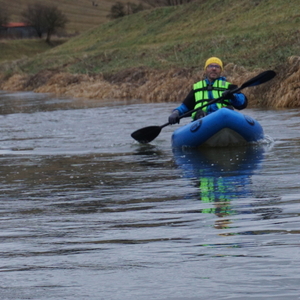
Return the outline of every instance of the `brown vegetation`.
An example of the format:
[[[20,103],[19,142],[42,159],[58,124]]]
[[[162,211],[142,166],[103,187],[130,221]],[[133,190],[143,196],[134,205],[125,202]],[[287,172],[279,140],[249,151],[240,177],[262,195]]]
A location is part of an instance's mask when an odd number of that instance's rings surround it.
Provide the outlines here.
[[[263,103],[261,103],[263,106],[277,108],[292,108],[299,107],[300,99],[300,56],[292,56],[288,58],[287,62],[277,67],[275,70],[277,74],[274,84],[270,84],[266,87],[262,87],[262,91],[265,95],[265,99]]]
[[[35,75],[22,75],[16,74],[6,79],[0,77],[0,89],[14,91],[31,91],[43,93],[53,93],[57,95],[63,95],[76,98],[97,99],[140,99],[146,102],[181,102],[190,90],[193,83],[203,78],[203,71],[197,72],[192,69],[174,69],[163,71],[142,67],[125,70],[111,76],[79,74],[71,74],[55,70],[44,70]],[[287,107],[297,107],[300,100],[300,57],[294,56],[288,59],[287,63],[276,68],[277,76],[270,82],[243,90],[249,100],[249,107],[272,107],[276,108]],[[229,81],[240,86],[244,82],[255,76],[263,70],[249,72],[245,68],[232,64],[225,65],[225,74]]]

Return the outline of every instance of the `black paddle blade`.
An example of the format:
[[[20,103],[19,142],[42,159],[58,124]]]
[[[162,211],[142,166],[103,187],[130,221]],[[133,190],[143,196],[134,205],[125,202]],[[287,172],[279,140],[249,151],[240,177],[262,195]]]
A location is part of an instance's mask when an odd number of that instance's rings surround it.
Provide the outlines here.
[[[156,138],[160,133],[162,128],[160,127],[162,126],[150,126],[138,130],[132,133],[131,136],[134,139],[140,143],[145,144],[149,143],[150,142]]]
[[[240,88],[241,89],[248,87],[253,86],[259,85],[268,81],[272,79],[276,76],[276,72],[275,72],[271,70],[267,70],[269,71],[265,71],[254,77],[248,81],[243,84]]]

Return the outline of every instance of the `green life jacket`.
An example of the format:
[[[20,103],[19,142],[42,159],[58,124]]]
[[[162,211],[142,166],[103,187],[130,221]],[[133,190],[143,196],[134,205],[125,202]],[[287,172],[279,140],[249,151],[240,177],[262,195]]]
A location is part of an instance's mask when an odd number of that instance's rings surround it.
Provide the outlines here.
[[[208,85],[206,81],[204,80],[198,82],[193,85],[193,89],[195,94],[195,99],[196,103],[194,109],[195,109],[199,108],[208,103],[212,99],[216,99],[222,96],[223,92],[229,88],[230,84],[229,82],[222,80],[218,79],[214,81],[213,85]],[[215,103],[219,109],[227,106],[230,104],[222,103]],[[209,97],[209,91],[213,92],[212,93],[213,98],[211,99]],[[202,110],[206,113],[208,108],[206,105]],[[192,117],[194,120],[197,113],[197,112],[192,113]]]

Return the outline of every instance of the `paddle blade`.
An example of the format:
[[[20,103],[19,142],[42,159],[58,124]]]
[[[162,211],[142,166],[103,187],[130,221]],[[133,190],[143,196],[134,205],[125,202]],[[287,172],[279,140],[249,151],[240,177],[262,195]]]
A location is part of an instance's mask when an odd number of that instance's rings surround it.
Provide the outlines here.
[[[270,70],[266,71],[265,71],[256,76],[243,84],[240,88],[241,89],[248,87],[253,86],[259,85],[268,81],[272,79],[276,76],[276,73],[274,71]]]
[[[138,130],[132,133],[131,136],[134,139],[140,143],[146,144],[150,142],[156,138],[159,134],[161,131],[161,126],[150,126]]]

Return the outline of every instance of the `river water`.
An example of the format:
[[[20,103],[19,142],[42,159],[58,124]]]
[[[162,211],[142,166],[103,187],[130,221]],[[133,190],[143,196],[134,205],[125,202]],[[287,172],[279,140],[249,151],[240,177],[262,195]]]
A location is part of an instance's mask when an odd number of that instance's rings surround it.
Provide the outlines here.
[[[172,132],[179,125],[167,126],[151,144],[141,146],[131,138],[130,134],[137,129],[147,126],[164,124],[174,105],[169,103],[145,104],[134,101],[109,101],[105,103],[91,100],[56,98],[46,94],[0,92],[0,224],[1,228],[0,239],[0,291],[1,299],[89,299],[138,300],[255,299],[300,299],[300,262],[299,258],[300,240],[300,113],[296,110],[268,110],[248,109],[242,112],[258,119],[268,139],[261,145],[204,151],[186,151],[172,150],[170,140]]]

